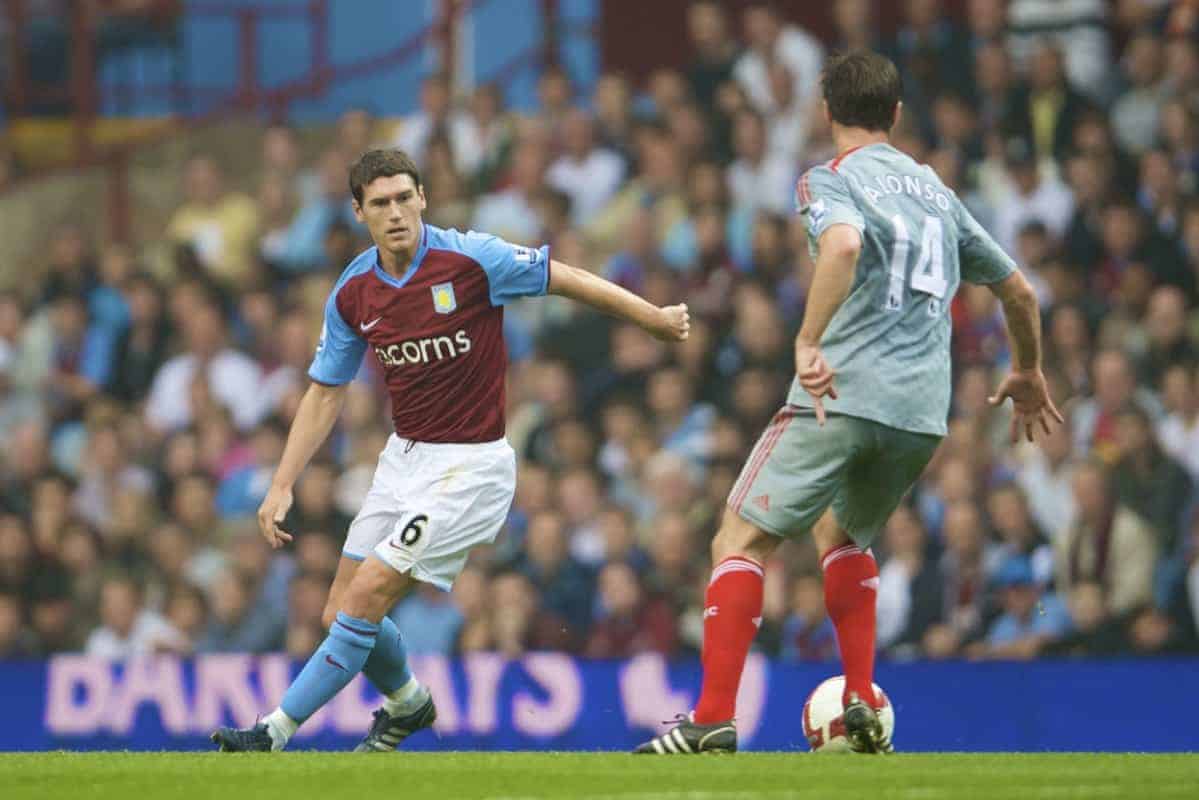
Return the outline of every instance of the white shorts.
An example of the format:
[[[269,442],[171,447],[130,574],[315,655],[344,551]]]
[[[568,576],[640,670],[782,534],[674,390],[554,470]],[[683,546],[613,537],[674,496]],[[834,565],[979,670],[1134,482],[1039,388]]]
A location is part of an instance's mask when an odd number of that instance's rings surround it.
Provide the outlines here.
[[[479,444],[445,444],[414,442],[391,435],[381,455],[370,489],[360,511],[350,525],[342,555],[353,560],[362,560],[372,553],[398,571],[448,591],[464,567],[471,547],[494,541],[507,517],[515,491],[516,455],[505,439]]]

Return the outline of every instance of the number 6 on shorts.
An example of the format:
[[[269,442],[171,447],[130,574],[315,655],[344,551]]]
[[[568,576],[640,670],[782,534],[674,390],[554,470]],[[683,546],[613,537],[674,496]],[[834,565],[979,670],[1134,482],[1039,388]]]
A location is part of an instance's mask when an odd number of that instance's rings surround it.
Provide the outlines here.
[[[386,543],[391,550],[404,551],[409,558],[415,558],[420,552],[424,550],[427,543],[426,530],[429,520],[429,515],[422,513],[401,516],[397,522],[391,535],[387,538]]]
[[[428,521],[428,516],[424,514],[419,514],[412,517],[399,533],[399,537],[400,543],[406,546],[411,547],[417,544],[423,535],[425,526]]]

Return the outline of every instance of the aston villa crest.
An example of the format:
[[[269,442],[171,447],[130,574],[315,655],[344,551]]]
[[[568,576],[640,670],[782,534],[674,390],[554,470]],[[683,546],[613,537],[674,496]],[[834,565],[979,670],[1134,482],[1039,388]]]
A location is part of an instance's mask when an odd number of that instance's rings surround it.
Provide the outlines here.
[[[448,314],[454,311],[457,306],[456,299],[452,282],[447,282],[431,286],[434,308],[437,313],[444,314]]]

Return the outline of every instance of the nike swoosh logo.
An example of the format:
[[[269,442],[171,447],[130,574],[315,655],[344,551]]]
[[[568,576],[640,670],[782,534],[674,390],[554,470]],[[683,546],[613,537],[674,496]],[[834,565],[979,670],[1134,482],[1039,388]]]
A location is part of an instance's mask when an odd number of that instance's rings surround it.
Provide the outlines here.
[[[347,668],[335,661],[331,656],[327,654],[325,658],[326,662],[331,665],[343,671],[348,671]]]
[[[370,330],[374,327],[380,322],[382,318],[380,317],[375,319],[368,323],[360,323],[359,327],[361,332],[366,332]]]

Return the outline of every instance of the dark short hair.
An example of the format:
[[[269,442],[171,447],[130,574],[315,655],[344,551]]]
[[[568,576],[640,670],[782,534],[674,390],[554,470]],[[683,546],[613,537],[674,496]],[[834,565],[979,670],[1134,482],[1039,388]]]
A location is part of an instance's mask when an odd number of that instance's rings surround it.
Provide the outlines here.
[[[408,174],[419,189],[422,185],[419,171],[413,160],[403,151],[395,149],[376,149],[365,152],[351,165],[349,176],[350,189],[354,198],[360,205],[363,201],[364,188],[378,178]]]
[[[870,51],[859,50],[833,55],[825,65],[821,79],[822,93],[827,103],[832,120],[840,125],[888,132],[893,124],[896,107],[902,96],[902,80],[894,63],[886,57]]]

